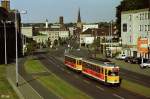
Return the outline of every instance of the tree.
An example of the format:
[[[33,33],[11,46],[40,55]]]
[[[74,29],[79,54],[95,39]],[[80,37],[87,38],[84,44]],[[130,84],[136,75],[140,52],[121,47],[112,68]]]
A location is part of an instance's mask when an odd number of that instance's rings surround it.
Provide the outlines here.
[[[100,46],[100,38],[95,38],[93,42],[92,47],[94,48],[95,54],[95,59],[96,57],[96,51],[98,51],[98,47]]]
[[[55,48],[58,44],[58,40],[56,39],[55,38],[53,46],[54,44]]]
[[[34,52],[37,46],[36,42],[35,41],[31,41],[31,42],[27,44],[27,54],[29,55],[33,53],[33,50]]]
[[[47,42],[47,47],[50,47],[51,45],[51,41],[49,37],[47,41],[46,44]]]

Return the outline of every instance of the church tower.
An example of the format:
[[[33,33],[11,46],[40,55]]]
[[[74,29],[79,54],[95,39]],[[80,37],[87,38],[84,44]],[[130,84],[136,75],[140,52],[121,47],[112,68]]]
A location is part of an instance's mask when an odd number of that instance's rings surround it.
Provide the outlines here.
[[[82,24],[80,12],[80,8],[79,7],[78,14],[77,24],[77,28],[83,29],[82,28]]]
[[[48,28],[48,19],[46,19],[45,26],[45,28]]]
[[[2,0],[1,2],[1,6],[9,11],[10,9],[10,0]]]

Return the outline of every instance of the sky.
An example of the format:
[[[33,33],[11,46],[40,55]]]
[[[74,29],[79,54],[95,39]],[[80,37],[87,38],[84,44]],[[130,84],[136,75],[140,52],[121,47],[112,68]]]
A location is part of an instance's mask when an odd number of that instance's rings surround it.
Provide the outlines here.
[[[82,22],[90,23],[99,22],[109,21],[116,18],[115,16],[116,14],[116,7],[121,3],[119,2],[123,0],[10,0],[11,2],[11,8],[14,9],[18,9],[19,11],[26,10],[27,12],[27,14],[22,14],[22,22],[45,22],[45,21],[47,18],[50,23],[54,23],[59,21],[59,16],[63,16],[64,18],[64,22],[67,23],[72,22],[76,22],[77,18],[78,10],[80,7],[81,18]]]

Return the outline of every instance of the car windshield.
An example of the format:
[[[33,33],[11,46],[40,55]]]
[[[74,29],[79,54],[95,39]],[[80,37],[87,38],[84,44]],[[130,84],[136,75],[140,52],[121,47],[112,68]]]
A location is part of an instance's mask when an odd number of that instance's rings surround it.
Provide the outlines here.
[[[116,72],[108,71],[108,76],[118,76],[118,72]]]

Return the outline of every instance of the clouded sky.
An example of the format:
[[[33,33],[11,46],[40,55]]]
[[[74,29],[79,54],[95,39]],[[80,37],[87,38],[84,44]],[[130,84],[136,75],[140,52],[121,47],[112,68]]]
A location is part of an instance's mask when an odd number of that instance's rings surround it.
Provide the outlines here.
[[[10,0],[11,2],[11,7],[12,9],[27,10],[27,14],[23,15],[22,19],[24,23],[25,22],[45,22],[46,17],[48,19],[50,23],[53,22],[58,22],[59,15],[60,16],[64,16],[64,19],[65,23],[70,22],[76,22],[77,18],[78,9],[80,8],[81,16],[82,21],[87,23],[92,22],[109,21],[113,19],[115,19],[116,11],[116,6],[119,5],[121,0]]]

